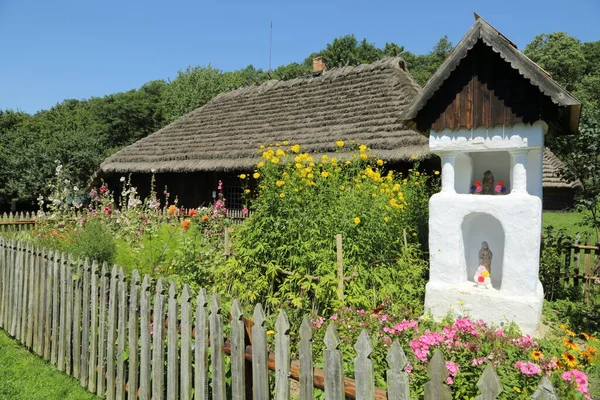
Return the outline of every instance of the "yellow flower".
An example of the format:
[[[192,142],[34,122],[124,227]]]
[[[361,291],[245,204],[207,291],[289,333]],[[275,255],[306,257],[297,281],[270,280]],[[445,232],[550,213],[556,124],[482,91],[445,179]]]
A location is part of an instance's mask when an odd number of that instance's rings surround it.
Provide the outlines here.
[[[245,193],[247,194],[251,192],[251,190],[249,189],[245,189]]]
[[[415,176],[420,176],[420,172],[417,171],[415,174],[417,175]]]
[[[297,169],[302,169],[303,167],[304,166],[300,163],[296,163],[295,166]]]
[[[294,153],[299,153],[300,149],[300,146],[297,144],[292,146],[291,145],[290,150]]]
[[[322,158],[322,163],[327,163],[329,161],[329,157],[327,155],[323,155]]]
[[[372,193],[372,197],[374,198],[378,196],[377,195],[376,193]]]
[[[440,171],[436,170],[434,171],[434,175],[439,175],[440,173]]]
[[[261,146],[258,148],[263,149],[266,147],[264,145],[259,145]]]
[[[367,146],[365,145],[361,145],[359,146],[359,150],[362,154],[363,153],[367,151]]]
[[[283,157],[285,156],[285,152],[283,150],[279,149],[278,149],[275,154],[279,157]]]
[[[267,330],[266,333],[268,335],[274,335],[275,333],[275,331],[273,330]]]
[[[263,166],[265,165],[264,162],[259,162],[257,166],[259,168],[265,167]]]
[[[351,163],[351,161],[347,161],[346,160],[345,165],[350,165]]]
[[[275,157],[274,156],[271,160],[273,163],[278,164],[280,160],[278,159],[280,158]]]
[[[412,156],[411,159],[411,160],[415,160],[418,158],[416,156]]]
[[[376,160],[378,161],[376,162],[378,166],[383,166],[384,163],[383,160],[379,159],[380,160]]]
[[[239,174],[239,178],[243,180],[244,178],[245,180],[247,176],[245,174],[241,174],[240,176]]]
[[[416,237],[417,235],[416,231],[415,233],[414,231],[412,234],[413,237]]]
[[[278,187],[282,187],[281,186],[285,185],[285,181],[279,180],[276,182],[276,186]]]
[[[568,367],[573,368],[578,364],[577,360],[575,356],[569,353],[564,353],[562,356],[563,359]]]
[[[574,350],[579,350],[579,346],[572,341],[565,337],[563,337],[563,346],[569,349]]]
[[[538,360],[542,358],[543,358],[543,354],[541,352],[534,350],[533,352],[532,350],[531,356],[533,359]]]
[[[283,142],[283,145],[287,146],[288,144],[289,146],[289,142],[287,140]]]
[[[280,193],[279,196],[280,198],[284,198],[285,197],[285,193]]]
[[[357,225],[361,223],[361,219],[359,217],[355,217],[353,220],[353,222]]]
[[[361,153],[360,156],[361,159],[363,160],[367,160],[368,158],[368,157],[365,153]]]
[[[256,179],[258,179],[260,177],[260,173],[256,172],[253,174],[253,178]]]
[[[332,165],[336,165],[338,160],[336,160],[338,159],[334,157],[330,159],[332,160],[330,161]]]
[[[310,179],[314,178],[314,175],[311,173],[310,173],[306,176]]]
[[[340,140],[336,142],[336,145],[340,148],[342,148],[344,146],[344,142],[341,140]]]
[[[520,388],[515,386],[514,388],[513,386],[513,390],[517,392],[517,393],[521,393],[521,389]]]
[[[323,178],[327,178],[329,175],[330,174],[326,171],[323,171],[321,174],[321,175]]]
[[[389,220],[389,218],[388,217],[384,217],[384,222],[388,222]]]

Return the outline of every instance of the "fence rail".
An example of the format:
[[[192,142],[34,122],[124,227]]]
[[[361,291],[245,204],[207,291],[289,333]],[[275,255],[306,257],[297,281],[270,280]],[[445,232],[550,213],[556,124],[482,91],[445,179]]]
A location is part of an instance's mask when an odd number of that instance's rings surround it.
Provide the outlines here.
[[[304,317],[299,333],[299,360],[291,360],[289,322],[283,310],[277,318],[274,351],[270,352],[263,308],[259,303],[254,307],[253,324],[246,321],[239,302],[234,300],[229,322],[225,317],[217,293],[210,296],[203,289],[194,297],[187,283],[180,292],[172,281],[168,287],[161,277],[151,292],[150,276],[140,277],[136,270],[127,281],[123,269],[75,259],[69,255],[43,251],[21,242],[7,241],[0,237],[0,326],[28,348],[76,379],[91,392],[108,399],[247,399],[290,399],[290,378],[299,382],[298,397],[303,400],[313,399],[315,387],[324,389],[326,400],[343,398],[409,400],[408,374],[404,369],[408,361],[398,342],[393,342],[387,356],[387,391],[375,387],[371,340],[364,330],[356,343],[355,380],[345,377],[339,337],[333,324],[329,325],[325,336],[324,370],[314,368],[312,345],[312,325],[309,317]],[[450,387],[444,383],[449,374],[439,349],[434,354],[428,368],[430,380],[424,387],[425,400],[451,399]],[[481,393],[478,399],[493,400],[504,390],[492,366],[488,365],[478,382]],[[544,377],[533,399],[557,399],[549,379]],[[274,371],[274,392],[270,390],[270,370]],[[225,378],[227,371],[231,379],[229,383]]]

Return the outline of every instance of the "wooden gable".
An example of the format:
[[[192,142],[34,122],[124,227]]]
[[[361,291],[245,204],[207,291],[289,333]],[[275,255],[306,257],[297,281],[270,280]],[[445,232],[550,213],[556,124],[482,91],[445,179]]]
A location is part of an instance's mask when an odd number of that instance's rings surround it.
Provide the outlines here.
[[[557,129],[566,130],[566,125],[560,118],[559,106],[553,103],[549,97],[544,95],[490,47],[480,41],[468,52],[466,56],[420,112],[416,119],[417,129],[421,132],[432,130],[439,131],[446,129],[456,130],[462,128],[473,129],[479,127],[491,128],[497,125],[511,126],[517,123],[532,123],[541,119],[547,121]]]

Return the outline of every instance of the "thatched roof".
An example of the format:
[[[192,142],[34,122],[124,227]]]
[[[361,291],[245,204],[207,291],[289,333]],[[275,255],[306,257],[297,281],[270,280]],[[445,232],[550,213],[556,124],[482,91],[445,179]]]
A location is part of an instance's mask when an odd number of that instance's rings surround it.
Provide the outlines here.
[[[565,166],[559,158],[547,148],[545,148],[543,159],[543,187],[548,188],[566,188],[577,189],[582,187],[581,182],[577,179],[571,182],[569,182],[563,178],[560,172]]]
[[[516,45],[483,19],[476,15],[476,21],[429,80],[402,115],[402,120],[409,126],[413,127],[415,118],[456,69],[469,52],[481,41],[488,46],[521,75],[528,80],[553,102],[559,107],[560,113],[558,117],[565,126],[567,133],[576,133],[578,129],[581,107],[581,102],[574,97],[550,77],[548,73],[517,49]]]
[[[399,120],[399,116],[421,88],[406,71],[402,58],[385,58],[372,64],[328,70],[316,77],[307,77],[284,81],[271,81],[221,94],[205,105],[187,114],[160,130],[121,150],[104,161],[100,168],[103,173],[150,172],[182,172],[249,169],[256,165],[259,146],[280,143],[285,140],[302,145],[305,150],[317,153],[332,151],[337,140],[352,141],[368,145],[374,154],[390,162],[408,159],[412,156],[422,157],[428,154],[427,139],[416,132],[408,129]]]

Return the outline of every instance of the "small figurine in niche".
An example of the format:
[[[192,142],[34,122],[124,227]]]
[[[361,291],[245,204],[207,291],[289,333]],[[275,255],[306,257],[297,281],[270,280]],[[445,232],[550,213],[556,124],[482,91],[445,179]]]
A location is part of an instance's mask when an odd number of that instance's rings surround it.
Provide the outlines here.
[[[487,290],[489,284],[490,286],[491,284],[491,280],[489,271],[487,270],[485,266],[481,265],[480,265],[477,270],[475,274],[474,279],[479,288],[482,284]]]
[[[491,271],[491,265],[493,253],[491,251],[487,242],[483,240],[482,245],[482,246],[479,252],[479,262],[480,266],[484,266],[488,271]]]
[[[481,194],[488,195],[493,195],[495,194],[494,177],[490,170],[488,170],[484,172],[484,176],[482,182],[482,187]]]

